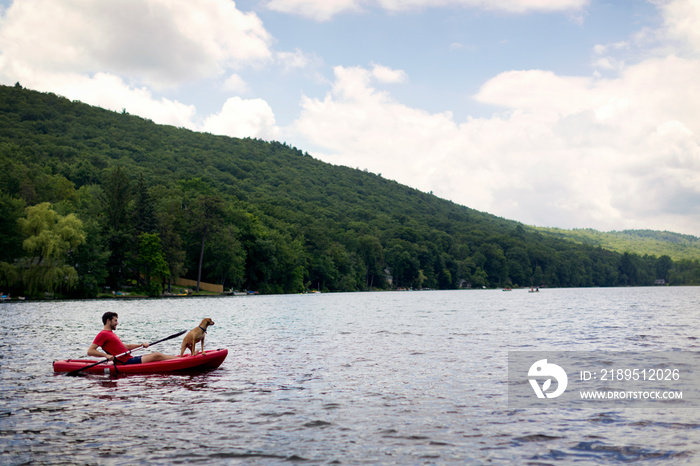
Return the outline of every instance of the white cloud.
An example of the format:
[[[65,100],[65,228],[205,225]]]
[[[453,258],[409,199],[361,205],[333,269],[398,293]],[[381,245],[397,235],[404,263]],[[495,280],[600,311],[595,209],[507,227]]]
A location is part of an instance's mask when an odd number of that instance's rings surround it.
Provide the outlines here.
[[[621,41],[615,43],[606,45],[604,44],[598,44],[594,46],[593,51],[597,54],[605,54],[611,51],[626,49],[630,47],[629,42],[625,41]]]
[[[606,71],[621,70],[624,68],[624,62],[621,62],[611,57],[603,57],[595,60],[593,64],[594,69]]]
[[[399,11],[410,10],[418,8],[439,7],[459,7],[476,8],[495,11],[501,11],[511,13],[522,13],[534,11],[548,12],[551,11],[573,11],[581,9],[589,3],[589,0],[378,0],[378,3],[384,8],[391,11]]]
[[[690,49],[691,53],[695,53],[700,52],[700,1],[696,0],[674,0],[663,2],[659,5],[664,14],[667,37],[677,40]]]
[[[527,69],[506,71],[486,81],[473,99],[494,109],[494,116],[456,121],[451,112],[433,113],[398,102],[383,85],[409,82],[407,73],[372,62],[368,67],[336,66],[331,89],[324,98],[303,98],[300,117],[284,133],[303,135],[314,153],[329,162],[364,168],[477,209],[535,224],[608,229],[634,226],[700,233],[700,84],[700,2],[696,0],[669,0],[658,4],[665,23],[659,30],[643,29],[625,41],[596,45],[592,51],[592,76],[564,76],[548,70]],[[240,95],[251,90],[239,73],[242,67],[262,63],[279,65],[284,72],[318,67],[320,58],[303,51],[273,52],[271,38],[255,14],[239,12],[231,0],[124,0],[119,2],[68,0],[16,0],[0,17],[0,82],[51,92],[118,111],[122,109],[167,124],[232,136],[276,139],[283,133],[269,104],[261,99],[229,98],[217,114],[198,118],[194,106],[158,96],[159,91],[225,79],[223,89]],[[344,12],[378,7],[391,12],[438,7],[467,7],[516,13],[558,11],[577,15],[589,0],[335,0],[270,0],[268,8],[324,21]]]
[[[59,83],[54,83],[53,90],[59,94],[73,96],[74,99],[86,102],[100,101],[101,107],[117,111],[125,110],[129,113],[144,116],[158,123],[194,129],[192,121],[196,111],[194,106],[167,99],[155,99],[147,88],[131,89],[118,77],[103,73],[99,73],[91,78],[81,76],[65,77],[66,79]]]
[[[233,2],[226,0],[189,0],[185,2],[173,2],[166,0],[83,1],[79,0],[16,0],[6,12],[0,24],[0,40],[3,62],[11,68],[1,70],[3,75],[11,73],[19,74],[14,80],[28,80],[35,69],[57,73],[81,73],[88,74],[102,72],[128,77],[130,81],[142,83],[159,88],[221,74],[225,68],[271,58],[270,37],[257,16],[238,11]]]
[[[671,229],[696,234],[700,231],[700,115],[696,111],[700,102],[700,41],[700,1],[674,0],[660,5],[665,18],[664,31],[643,29],[626,41],[594,47],[597,68],[614,73],[609,79],[561,75],[545,70],[506,71],[488,80],[474,97],[479,102],[500,109],[492,118],[470,118],[458,124],[449,112],[434,114],[404,105],[376,87],[375,69],[336,67],[333,89],[322,99],[304,99],[296,128],[319,149],[316,154],[329,162],[362,167],[475,208],[534,224],[570,227]],[[629,54],[633,47],[636,54],[647,51],[646,57],[631,65],[615,55]]]
[[[361,10],[361,4],[365,2],[361,0],[269,0],[264,4],[268,9],[283,13],[299,15],[313,19],[317,21],[327,21],[337,14],[351,11],[356,12]]]
[[[525,71],[511,71],[502,73],[484,84],[476,98],[480,101],[488,104],[519,109],[540,117],[545,117],[549,120],[557,117],[580,112],[582,108],[589,106],[592,97],[587,90],[590,82],[590,78],[556,76],[552,71],[534,70]]]
[[[268,0],[265,4],[268,9],[284,13],[300,15],[319,21],[327,21],[337,14],[361,11],[366,8],[376,6],[392,12],[417,10],[426,8],[447,7],[457,7],[474,8],[520,14],[534,11],[549,12],[561,11],[572,12],[579,11],[588,4],[590,0],[331,0]]]
[[[21,81],[22,85],[37,91],[50,92],[75,100],[96,105],[109,110],[118,111],[126,110],[128,113],[138,115],[152,120],[157,123],[192,129],[197,129],[193,121],[196,111],[194,106],[181,103],[176,100],[154,97],[149,89],[145,87],[134,88],[126,84],[120,77],[105,73],[97,73],[91,77],[79,74],[63,73],[59,74],[34,72],[31,79]]]
[[[33,89],[53,92],[70,98],[117,111],[124,109],[159,123],[197,129],[195,108],[172,99],[155,97],[154,92],[201,80],[217,78],[232,69],[272,60],[271,37],[255,14],[238,11],[231,0],[189,0],[183,3],[163,0],[82,1],[78,0],[15,0],[0,19],[0,82],[11,84],[16,82]],[[258,123],[243,123],[242,118],[232,119],[225,106],[221,113],[212,117],[208,125],[241,135],[241,128],[248,128],[253,132],[247,135],[272,134],[270,128],[263,129],[269,120],[259,103],[254,106],[257,111],[250,117]],[[230,73],[223,86],[226,90],[243,93],[248,85],[235,73]],[[237,130],[226,124],[226,120],[235,121]]]
[[[241,94],[248,93],[250,89],[249,85],[237,74],[234,73],[226,79],[223,86],[224,90],[232,92]]]
[[[297,48],[292,52],[277,52],[276,55],[277,62],[281,65],[284,71],[287,72],[297,69],[305,69],[313,66],[317,66],[321,61],[318,57],[313,54],[304,53],[303,51]]]
[[[592,227],[604,229],[646,227],[699,233],[700,229],[700,117],[693,102],[700,102],[700,61],[672,56],[647,60],[627,68],[614,80],[559,76],[550,71],[532,70],[504,72],[485,83],[475,97],[479,102],[501,108],[493,117],[456,122],[451,113],[430,113],[398,103],[390,94],[375,89],[372,69],[336,67],[334,88],[322,99],[305,98],[295,128],[319,149],[317,155],[329,162],[362,167],[412,186],[429,191],[471,207],[534,224],[570,227]]]
[[[295,130],[301,133],[313,144],[328,152],[323,158],[333,163],[364,167],[425,190],[430,188],[429,174],[437,175],[445,166],[439,161],[452,151],[458,131],[450,113],[432,114],[419,109],[410,108],[395,101],[388,93],[379,91],[372,87],[373,75],[370,70],[358,67],[352,68],[336,67],[334,88],[323,100],[306,98],[302,101],[302,115],[295,123]]]
[[[521,75],[502,75],[487,83],[477,97],[484,102],[510,106],[508,134],[528,123],[527,138],[520,137],[499,151],[527,153],[527,143],[535,135],[544,134],[550,126],[553,132],[538,149],[536,145],[530,153],[532,160],[558,167],[551,180],[563,180],[568,187],[566,198],[596,200],[600,207],[589,212],[581,211],[593,224],[609,226],[636,218],[658,223],[670,212],[692,215],[700,212],[700,204],[691,202],[700,198],[700,184],[693,185],[700,175],[700,117],[694,113],[689,101],[700,102],[700,62],[672,57],[651,59],[626,69],[617,80],[543,80],[543,86],[521,86],[528,80]],[[519,90],[528,95],[527,99],[519,99],[509,94]],[[502,91],[494,95],[492,89],[494,80]],[[556,147],[557,154],[548,154],[547,147]],[[531,78],[542,78],[541,73],[533,70]],[[591,184],[599,188],[590,189]]]
[[[236,137],[255,137],[263,139],[275,139],[279,134],[279,129],[275,123],[275,118],[272,110],[268,103],[261,99],[244,100],[239,97],[228,98],[220,113],[209,116],[205,121],[201,130],[215,134]]]
[[[378,82],[383,83],[400,83],[406,81],[407,77],[406,73],[402,70],[395,70],[385,66],[375,64],[371,69],[372,75]]]

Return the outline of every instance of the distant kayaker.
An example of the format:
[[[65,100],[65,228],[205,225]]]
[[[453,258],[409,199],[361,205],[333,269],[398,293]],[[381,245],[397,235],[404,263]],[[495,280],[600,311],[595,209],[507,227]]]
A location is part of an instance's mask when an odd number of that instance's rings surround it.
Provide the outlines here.
[[[114,356],[119,355],[131,350],[141,347],[148,348],[149,343],[124,345],[118,336],[114,333],[118,324],[118,314],[114,312],[106,312],[102,317],[104,328],[95,338],[93,342],[87,350],[87,355],[95,357],[106,358],[112,360]],[[145,355],[133,357],[130,354],[119,357],[118,361],[124,364],[137,364],[172,359],[178,357],[169,355],[158,352]],[[98,351],[98,347],[101,347],[105,352]]]

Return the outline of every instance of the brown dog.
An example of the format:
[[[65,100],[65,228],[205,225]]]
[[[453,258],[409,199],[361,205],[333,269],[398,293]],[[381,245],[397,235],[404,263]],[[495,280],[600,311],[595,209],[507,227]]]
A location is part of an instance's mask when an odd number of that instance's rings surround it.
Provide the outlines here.
[[[204,348],[204,341],[206,333],[206,330],[209,326],[214,325],[214,321],[208,317],[202,320],[199,326],[188,332],[184,338],[181,347],[181,357],[184,356],[184,352],[189,348],[193,357],[195,354],[195,347],[196,343],[201,341],[201,351],[203,355],[205,355]]]

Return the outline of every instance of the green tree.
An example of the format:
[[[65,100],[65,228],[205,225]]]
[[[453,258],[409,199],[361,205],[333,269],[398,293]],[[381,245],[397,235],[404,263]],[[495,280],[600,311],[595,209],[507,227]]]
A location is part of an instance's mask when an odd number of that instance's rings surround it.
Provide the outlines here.
[[[243,284],[245,260],[245,252],[240,241],[237,239],[238,233],[237,229],[232,225],[225,225],[210,235],[210,239],[207,243],[205,254],[210,258],[207,263],[205,268],[208,276],[212,277],[212,281],[227,286],[238,288]]]
[[[168,291],[171,291],[171,284],[172,278],[177,278],[182,277],[186,274],[187,270],[185,266],[186,258],[186,252],[183,248],[183,242],[181,232],[181,226],[184,222],[182,218],[183,213],[179,206],[177,199],[171,198],[162,200],[163,207],[157,211],[159,230],[164,256],[167,263],[171,279],[168,282]]]
[[[358,240],[358,254],[365,264],[365,289],[371,289],[376,286],[382,286],[384,281],[384,252],[380,241],[376,236],[368,235],[362,235]]]
[[[17,282],[19,277],[17,268],[13,265],[6,262],[0,262],[0,284],[4,287],[8,287],[2,292],[8,292],[8,289],[12,289]]]
[[[104,285],[108,275],[107,264],[110,254],[106,247],[104,239],[101,234],[99,226],[95,220],[90,219],[83,222],[86,235],[86,242],[70,254],[70,257],[75,264],[75,268],[78,275],[78,282],[72,293],[79,297],[84,297],[93,298],[97,296],[102,286]]]
[[[657,279],[664,279],[667,283],[669,280],[670,272],[673,267],[673,262],[671,258],[667,255],[662,255],[658,260],[656,264],[656,271],[655,269]]]
[[[75,294],[103,285],[120,286],[135,277],[139,233],[158,233],[172,276],[196,275],[201,262],[201,276],[233,283],[238,272],[225,268],[225,259],[216,256],[231,247],[210,229],[205,234],[196,210],[202,196],[220,196],[225,214],[221,225],[234,225],[236,238],[245,250],[245,283],[262,291],[295,290],[300,280],[320,282],[329,290],[352,290],[384,287],[387,260],[401,285],[449,288],[482,282],[491,287],[511,281],[558,286],[608,286],[648,284],[665,274],[676,285],[697,283],[700,272],[700,238],[664,232],[631,231],[603,234],[590,230],[577,230],[570,234],[536,229],[437,198],[368,172],[326,164],[287,144],[208,135],[154,123],[144,119],[85,105],[48,93],[40,93],[18,87],[0,86],[0,168],[0,215],[0,262],[5,286],[18,276],[17,261],[24,253],[15,219],[24,216],[24,206],[50,201],[58,215],[76,214],[82,221],[88,240],[69,256],[81,279]],[[105,192],[96,212],[86,209],[78,191],[99,180]],[[110,252],[108,283],[102,283],[100,263],[106,249]],[[131,173],[143,174],[134,184],[133,199],[129,188]],[[157,229],[153,227],[149,195],[154,198]],[[255,217],[256,226],[233,211]],[[22,281],[17,281],[11,292],[19,294]],[[158,179],[159,186],[144,182]],[[668,255],[673,261],[652,256]],[[95,233],[95,221],[102,228]]]
[[[633,286],[638,285],[638,277],[639,269],[637,263],[638,256],[625,252],[622,256],[620,260],[619,268],[621,280],[622,280],[624,285]]]
[[[129,263],[133,249],[133,239],[131,221],[129,210],[132,197],[130,181],[125,172],[118,166],[110,171],[103,186],[102,202],[104,215],[103,220],[104,235],[106,239],[108,248],[111,252],[107,267],[109,275],[107,280],[110,286],[117,290],[123,287],[129,274]]]
[[[488,276],[489,283],[493,286],[501,286],[506,283],[507,275],[506,258],[502,249],[498,244],[490,243],[485,243],[478,249],[485,258],[485,262],[483,267]]]
[[[41,291],[45,291],[53,294],[57,289],[64,288],[69,289],[75,286],[78,280],[78,275],[75,269],[67,263],[69,255],[74,249],[85,242],[85,235],[82,222],[73,214],[61,216],[54,211],[49,203],[44,203],[27,208],[27,216],[18,221],[25,237],[23,246],[28,255],[20,263],[22,279],[29,293],[33,295]]]
[[[523,247],[517,246],[510,249],[505,253],[508,260],[508,272],[510,280],[514,284],[524,286],[528,284],[530,275],[532,270],[527,252]],[[519,224],[518,226],[522,231],[522,228]]]
[[[195,204],[191,220],[194,231],[198,233],[201,239],[198,264],[197,285],[197,292],[199,292],[204,258],[205,247],[207,235],[215,231],[221,227],[224,213],[223,209],[224,205],[223,201],[220,197],[213,195],[208,195],[199,198]]]
[[[340,274],[331,255],[323,254],[316,254],[312,259],[309,268],[309,279],[308,288],[312,289],[315,288],[320,291],[326,291],[328,285],[332,285],[340,278]]]
[[[110,255],[99,219],[102,213],[100,199],[103,194],[101,186],[95,185],[85,185],[78,190],[73,208],[83,223],[84,230],[86,234],[86,242],[70,254],[71,262],[75,264],[75,268],[78,274],[78,285],[70,292],[71,296],[93,298],[97,296],[101,288],[105,285],[108,274],[107,263]]]
[[[158,221],[155,210],[155,204],[149,192],[148,186],[142,173],[137,180],[135,192],[133,216],[133,225],[137,236],[143,233],[154,233],[158,231]]]
[[[0,231],[0,261],[6,261],[10,263],[16,258],[22,256],[22,236],[18,221],[25,214],[25,205],[23,200],[12,197],[0,191]]]
[[[423,288],[423,285],[426,280],[426,277],[423,269],[418,270],[418,275],[415,282],[419,290]]]
[[[304,282],[304,277],[306,274],[305,257],[300,239],[293,239],[288,235],[273,229],[268,232],[269,238],[274,244],[274,255],[272,283],[268,288],[273,292],[278,293],[299,293],[305,291]]]
[[[543,284],[544,280],[544,274],[541,266],[539,265],[538,264],[535,268],[531,281],[531,286],[539,286]]]
[[[386,255],[386,261],[389,268],[394,279],[395,287],[412,287],[419,274],[419,268],[420,264],[418,260],[411,244],[404,241],[399,240],[392,246],[388,248]]]
[[[139,257],[138,262],[140,275],[143,279],[145,283],[145,287],[149,295],[153,297],[162,295],[162,284],[170,275],[167,263],[164,256],[159,235],[155,233],[142,233],[139,237]]]
[[[479,267],[477,267],[475,271],[472,275],[472,283],[473,287],[478,288],[482,288],[488,285],[487,273]]]
[[[22,233],[18,221],[24,214],[25,210],[24,201],[21,199],[17,199],[5,194],[0,191],[0,228],[0,284],[3,288],[3,292],[8,292],[17,282],[18,274],[17,270],[14,266],[14,260],[22,256]]]

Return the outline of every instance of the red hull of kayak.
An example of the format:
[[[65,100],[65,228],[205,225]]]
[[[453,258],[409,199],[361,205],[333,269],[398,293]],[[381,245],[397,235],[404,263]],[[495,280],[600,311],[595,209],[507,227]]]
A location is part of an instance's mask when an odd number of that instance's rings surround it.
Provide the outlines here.
[[[185,356],[169,360],[138,364],[127,365],[119,364],[117,368],[119,374],[153,374],[190,371],[201,371],[214,369],[220,366],[227,356],[229,350],[225,349],[206,351],[206,355],[198,354],[194,356]],[[98,360],[75,359],[67,360],[53,361],[54,372],[69,372],[80,369],[86,366],[96,363]],[[84,373],[116,375],[114,364],[110,362],[100,364],[82,371]]]

